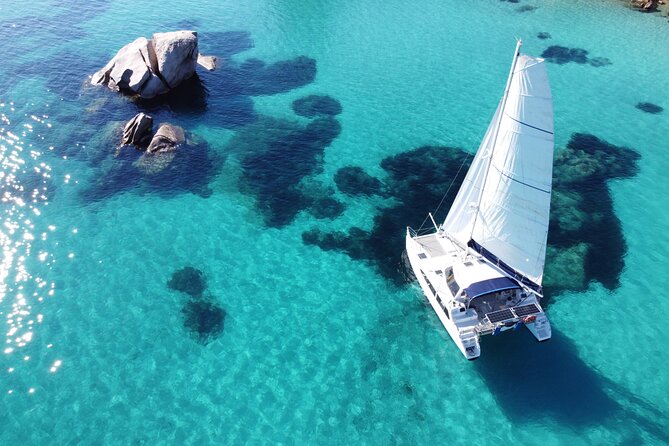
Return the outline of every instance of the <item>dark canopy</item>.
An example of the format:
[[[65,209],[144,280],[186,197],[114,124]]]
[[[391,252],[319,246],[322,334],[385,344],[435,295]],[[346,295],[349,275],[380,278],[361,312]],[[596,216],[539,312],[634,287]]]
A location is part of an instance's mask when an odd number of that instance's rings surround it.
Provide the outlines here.
[[[467,288],[465,290],[466,295],[471,299],[483,295],[495,292],[511,289],[520,288],[517,282],[510,278],[506,277],[500,277],[473,283]]]

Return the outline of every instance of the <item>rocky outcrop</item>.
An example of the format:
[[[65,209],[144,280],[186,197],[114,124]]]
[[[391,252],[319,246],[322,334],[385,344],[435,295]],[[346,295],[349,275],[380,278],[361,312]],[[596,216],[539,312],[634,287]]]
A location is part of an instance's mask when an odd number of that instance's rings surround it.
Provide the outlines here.
[[[630,0],[631,6],[642,11],[649,12],[657,10],[658,0]]]
[[[153,118],[150,116],[143,113],[139,113],[134,117],[125,125],[122,138],[121,145],[134,145],[139,148],[146,147],[151,140],[153,127]]]
[[[205,56],[201,54],[199,54],[197,60],[197,64],[206,69],[210,71],[214,71],[217,66],[217,58],[214,56]]]
[[[151,154],[159,153],[172,152],[176,150],[179,146],[185,142],[185,135],[182,128],[171,124],[161,124],[152,139],[146,151]]]
[[[110,89],[140,96],[149,99],[168,92],[193,75],[199,59],[204,67],[210,70],[216,67],[216,58],[212,56],[200,56],[198,50],[198,40],[196,31],[176,31],[172,32],[154,34],[151,40],[141,37],[120,49],[107,65],[92,76],[91,83],[107,85]]]

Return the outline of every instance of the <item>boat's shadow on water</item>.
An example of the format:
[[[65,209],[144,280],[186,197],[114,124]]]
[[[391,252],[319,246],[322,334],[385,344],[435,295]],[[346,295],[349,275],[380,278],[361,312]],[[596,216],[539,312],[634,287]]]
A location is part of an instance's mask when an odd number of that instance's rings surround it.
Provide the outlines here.
[[[474,366],[487,383],[500,406],[513,421],[522,422],[531,422],[540,417],[550,416],[563,423],[579,426],[600,423],[614,414],[621,407],[604,392],[602,379],[580,359],[573,343],[559,332],[554,330],[552,339],[543,343],[536,342],[529,332],[482,338],[482,356],[475,361]]]
[[[638,429],[669,444],[669,435],[664,427],[667,421],[666,416],[653,405],[597,372],[581,359],[573,342],[554,328],[551,340],[539,343],[527,332],[495,337],[489,336],[482,339],[482,356],[472,364],[490,389],[500,407],[513,423],[536,423],[549,419],[578,430],[589,426],[606,425],[630,440],[638,437]]]

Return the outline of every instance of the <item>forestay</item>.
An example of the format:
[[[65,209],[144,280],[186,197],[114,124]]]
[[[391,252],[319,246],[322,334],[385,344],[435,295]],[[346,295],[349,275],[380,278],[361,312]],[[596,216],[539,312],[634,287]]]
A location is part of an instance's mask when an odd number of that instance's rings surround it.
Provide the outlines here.
[[[540,286],[542,281],[549,219],[554,141],[552,99],[544,60],[518,54],[509,80],[507,96],[501,101],[464,181],[444,223],[445,231],[463,246],[477,245],[503,262],[516,273]]]

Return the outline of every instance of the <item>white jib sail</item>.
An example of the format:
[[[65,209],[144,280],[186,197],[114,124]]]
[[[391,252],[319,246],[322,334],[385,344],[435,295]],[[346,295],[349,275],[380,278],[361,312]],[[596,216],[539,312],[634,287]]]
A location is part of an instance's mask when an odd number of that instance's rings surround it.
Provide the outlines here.
[[[506,101],[502,100],[444,223],[445,231],[463,245],[467,245],[472,239],[517,272],[540,286],[542,281],[547,239],[552,181],[553,150],[554,144],[552,99],[547,74],[543,60],[519,54],[510,82]]]

